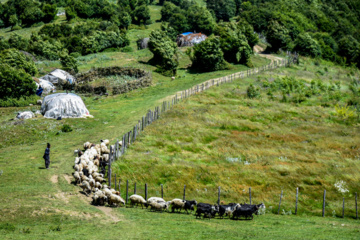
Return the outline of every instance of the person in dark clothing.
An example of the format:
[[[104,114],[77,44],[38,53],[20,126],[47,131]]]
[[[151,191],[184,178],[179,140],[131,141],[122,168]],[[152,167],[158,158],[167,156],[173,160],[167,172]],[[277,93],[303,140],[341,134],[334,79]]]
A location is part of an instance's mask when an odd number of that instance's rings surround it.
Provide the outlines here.
[[[50,143],[47,143],[47,147],[46,149],[43,157],[45,161],[45,165],[46,169],[49,169],[50,161]]]
[[[43,92],[43,89],[40,84],[38,91],[37,89],[36,94],[36,96],[37,94],[40,98]]]

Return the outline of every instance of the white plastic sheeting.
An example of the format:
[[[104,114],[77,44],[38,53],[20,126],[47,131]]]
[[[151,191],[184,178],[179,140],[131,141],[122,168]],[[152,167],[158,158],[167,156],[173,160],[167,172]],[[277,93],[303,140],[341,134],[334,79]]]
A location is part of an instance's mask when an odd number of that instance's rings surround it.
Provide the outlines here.
[[[55,94],[49,95],[44,98],[41,108],[41,113],[47,118],[53,118],[57,119],[58,117],[65,118],[77,118],[92,117],[89,112],[81,98],[78,95],[70,93],[59,93]]]
[[[52,83],[48,81],[43,79],[39,79],[39,83],[35,82],[37,86],[37,88],[38,90],[40,85],[43,89],[43,94],[48,94],[54,92],[56,92],[56,88]]]
[[[57,69],[42,77],[40,78],[46,80],[56,85],[57,84],[63,84],[67,82],[68,80],[70,83],[74,83],[75,79],[72,75],[67,72],[60,69]]]
[[[29,111],[24,111],[26,112],[19,112],[16,117],[16,118],[21,119],[25,119],[23,120],[28,119],[36,117],[35,116],[33,112]]]

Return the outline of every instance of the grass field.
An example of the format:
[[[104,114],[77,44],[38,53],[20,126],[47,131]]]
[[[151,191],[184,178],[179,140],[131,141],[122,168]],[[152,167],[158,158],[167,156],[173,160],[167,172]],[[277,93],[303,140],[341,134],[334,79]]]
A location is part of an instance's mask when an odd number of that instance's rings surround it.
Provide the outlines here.
[[[164,184],[165,199],[182,196],[183,185],[187,184],[187,198],[214,203],[217,199],[217,185],[222,187],[222,202],[248,201],[248,187],[252,187],[254,202],[265,202],[268,212],[263,216],[258,216],[252,221],[234,221],[226,219],[198,220],[192,215],[148,212],[142,209],[98,207],[90,205],[91,199],[82,194],[79,187],[72,184],[73,149],[79,149],[85,141],[97,142],[101,139],[107,138],[114,142],[132,127],[148,110],[160,105],[161,101],[167,97],[204,81],[248,69],[241,65],[235,65],[229,70],[199,74],[186,70],[191,61],[182,51],[178,75],[175,81],[153,72],[153,86],[122,95],[105,97],[82,96],[94,119],[64,119],[60,121],[51,120],[40,117],[22,122],[13,120],[18,111],[40,109],[36,106],[21,108],[0,108],[0,200],[0,239],[7,239],[177,239],[359,239],[359,221],[354,220],[354,192],[359,191],[359,124],[356,119],[344,120],[338,116],[334,106],[321,107],[322,95],[316,96],[303,104],[283,103],[278,99],[270,100],[265,91],[261,91],[261,98],[253,99],[245,98],[246,90],[250,83],[259,86],[264,79],[288,76],[305,79],[309,84],[312,79],[318,79],[328,85],[336,81],[341,82],[341,91],[345,92],[350,79],[358,78],[360,72],[305,58],[299,66],[279,69],[217,87],[181,102],[146,129],[129,149],[124,157],[113,165],[113,172],[122,180],[121,191],[124,195],[124,181],[130,180],[131,191],[134,182],[138,183],[138,193],[143,194],[145,182],[149,184],[149,196],[159,195],[160,184]],[[158,21],[144,29],[130,29],[129,35],[133,52],[112,52],[89,55],[80,58],[80,71],[86,71],[93,67],[118,65],[138,67],[152,71],[156,68],[146,63],[153,56],[148,49],[137,51],[134,40],[148,35],[152,30],[160,27]],[[300,188],[299,216],[276,214],[280,191],[285,191],[281,209],[287,214],[294,209],[294,195],[296,186]],[[50,171],[45,169],[42,157],[47,142],[52,143]],[[45,62],[38,63],[41,75],[60,66],[59,62]],[[326,218],[321,218],[322,192],[325,188],[327,192]],[[344,181],[349,192],[341,195],[333,185],[340,180]],[[270,61],[259,56],[252,56],[255,67],[265,65]],[[159,6],[150,6],[153,19],[160,19]],[[60,128],[68,123],[74,131],[62,134]],[[345,219],[340,218],[343,196],[346,201]],[[33,29],[23,29],[21,34],[30,34]],[[8,36],[9,32],[1,30],[0,35]]]

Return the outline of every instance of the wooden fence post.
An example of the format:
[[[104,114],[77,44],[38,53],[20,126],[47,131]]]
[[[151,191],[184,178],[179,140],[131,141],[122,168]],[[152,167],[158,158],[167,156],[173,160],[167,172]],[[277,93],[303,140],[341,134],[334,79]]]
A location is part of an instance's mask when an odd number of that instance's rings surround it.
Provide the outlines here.
[[[345,202],[345,198],[343,196],[343,205],[342,214],[342,218],[344,218]]]
[[[117,188],[117,184],[116,173],[115,176],[114,181],[115,185],[115,189],[114,187],[115,191]]]
[[[296,200],[295,211],[295,215],[297,215],[298,203],[298,188],[296,188]]]
[[[252,200],[251,191],[251,187],[249,187],[249,193],[250,205],[252,204]]]
[[[183,199],[185,202],[186,189],[186,185],[184,185],[183,195]]]
[[[219,185],[218,190],[218,201],[217,202],[219,206],[220,204],[220,198],[221,190]]]
[[[323,199],[323,206],[322,213],[322,217],[325,217],[325,202],[326,194],[326,190],[324,190]]]
[[[129,184],[129,180],[127,180],[126,185],[126,205],[128,202],[128,196],[129,198],[128,194]]]
[[[121,179],[119,179],[118,186],[118,190],[120,193],[121,196],[121,186],[120,188],[121,184]]]
[[[161,184],[161,198],[163,198],[163,184]]]
[[[148,195],[148,187],[146,182],[145,184],[145,199],[147,202],[148,197],[147,199]]]
[[[134,184],[134,194],[136,194],[136,181]]]
[[[280,212],[281,202],[283,194],[283,189],[281,192],[279,204],[278,211],[278,215]]]

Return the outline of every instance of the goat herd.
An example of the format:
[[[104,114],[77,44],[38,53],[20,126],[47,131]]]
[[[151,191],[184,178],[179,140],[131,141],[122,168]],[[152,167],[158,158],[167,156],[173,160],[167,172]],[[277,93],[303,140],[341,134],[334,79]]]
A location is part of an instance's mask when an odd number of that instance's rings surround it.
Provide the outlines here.
[[[93,144],[89,142],[84,143],[84,151],[75,150],[76,155],[74,167],[75,171],[73,174],[75,181],[83,190],[86,195],[93,192],[92,204],[104,206],[106,203],[111,206],[116,206],[125,205],[124,199],[120,197],[120,192],[108,187],[104,182],[106,182],[104,176],[105,172],[104,168],[107,164],[109,160],[109,155],[110,151],[108,147],[109,143],[109,140],[101,140],[101,144]],[[140,205],[146,208],[150,207],[150,211],[168,211],[171,206],[171,212],[181,212],[182,209],[188,213],[194,210],[196,218],[213,218],[217,215],[221,218],[228,217],[234,219],[244,218],[247,219],[253,219],[253,214],[261,214],[265,212],[265,206],[263,203],[256,205],[234,203],[230,203],[227,205],[223,205],[203,203],[199,203],[195,200],[187,201],[189,200],[175,199],[171,201],[165,201],[164,199],[157,197],[152,197],[146,200],[142,196],[134,194],[129,197],[131,206]],[[99,172],[99,168],[103,169]]]

